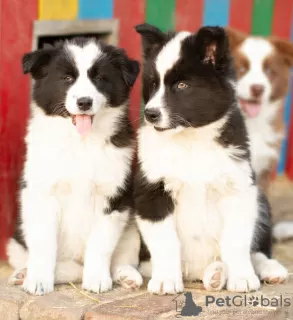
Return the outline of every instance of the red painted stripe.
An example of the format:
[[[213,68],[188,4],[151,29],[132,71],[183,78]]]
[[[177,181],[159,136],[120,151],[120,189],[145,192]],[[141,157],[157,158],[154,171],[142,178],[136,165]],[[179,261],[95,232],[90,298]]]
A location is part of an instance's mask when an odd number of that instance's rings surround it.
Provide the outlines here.
[[[292,15],[293,9],[293,0],[283,0],[281,1],[275,1],[274,6],[273,22],[272,29],[272,34],[275,36],[286,38],[290,38],[291,36]]]
[[[142,54],[141,49],[141,40],[139,34],[135,33],[134,26],[145,21],[145,0],[114,0],[114,18],[119,19],[119,46],[125,49],[130,57],[139,60],[141,63],[141,58]],[[139,122],[140,114],[141,92],[142,88],[141,77],[141,72],[138,78],[132,91],[130,102],[130,117],[132,121],[135,128],[138,128],[140,121]]]
[[[1,68],[0,77],[0,191],[0,259],[5,257],[5,244],[13,229],[15,216],[17,211],[17,186],[20,172],[23,164],[24,146],[23,138],[25,134],[26,122],[29,110],[29,77],[22,75],[21,61],[22,55],[26,52],[31,50],[32,44],[32,34],[33,20],[37,18],[37,0],[16,1],[6,0],[0,0],[0,64]]]
[[[243,32],[249,33],[251,32],[252,20],[253,0],[232,0],[230,3],[230,13],[229,26],[230,26]]]
[[[180,31],[181,30],[195,31],[200,27],[201,27],[203,22],[204,0],[177,0],[176,5],[176,19],[175,26],[176,30]]]

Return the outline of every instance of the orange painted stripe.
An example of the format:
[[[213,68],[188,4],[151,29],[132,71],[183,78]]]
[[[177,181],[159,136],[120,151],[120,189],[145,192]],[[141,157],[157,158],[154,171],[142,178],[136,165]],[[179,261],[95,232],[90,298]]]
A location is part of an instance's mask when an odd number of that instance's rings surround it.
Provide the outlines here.
[[[180,31],[182,30],[195,31],[200,27],[202,26],[203,22],[204,0],[177,0],[176,5],[176,17],[175,26],[176,30]]]

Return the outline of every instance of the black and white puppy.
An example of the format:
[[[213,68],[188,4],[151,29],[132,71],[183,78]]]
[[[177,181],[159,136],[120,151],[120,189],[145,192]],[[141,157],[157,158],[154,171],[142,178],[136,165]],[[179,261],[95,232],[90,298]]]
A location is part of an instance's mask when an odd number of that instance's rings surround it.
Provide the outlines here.
[[[231,291],[246,292],[260,288],[260,279],[270,282],[283,282],[287,277],[287,270],[275,260],[271,260],[271,227],[269,207],[265,196],[258,190],[250,163],[249,143],[246,128],[237,104],[235,92],[235,75],[227,37],[223,28],[215,27],[203,27],[195,34],[184,32],[166,34],[148,24],[136,25],[136,31],[141,34],[145,59],[143,81],[143,92],[145,103],[145,123],[139,132],[138,143],[139,170],[137,175],[135,190],[135,204],[137,212],[137,220],[142,236],[151,256],[151,263],[142,263],[141,268],[142,274],[152,276],[147,288],[149,292],[160,294],[179,292],[183,290],[182,277],[189,280],[202,279],[206,288],[210,290],[219,290],[225,286]]]
[[[133,211],[131,170],[134,151],[133,131],[128,117],[128,102],[131,89],[139,72],[139,65],[137,61],[129,59],[123,50],[91,39],[79,38],[51,47],[23,55],[23,73],[30,73],[34,81],[31,114],[26,136],[27,154],[24,167],[23,186],[20,196],[20,225],[7,247],[9,260],[12,266],[17,269],[10,282],[17,284],[24,278],[23,288],[30,293],[40,295],[53,291],[54,283],[58,283],[82,281],[84,289],[96,292],[104,292],[112,289],[112,279],[126,287],[139,287],[143,280],[137,271],[139,246],[138,232],[129,222]]]

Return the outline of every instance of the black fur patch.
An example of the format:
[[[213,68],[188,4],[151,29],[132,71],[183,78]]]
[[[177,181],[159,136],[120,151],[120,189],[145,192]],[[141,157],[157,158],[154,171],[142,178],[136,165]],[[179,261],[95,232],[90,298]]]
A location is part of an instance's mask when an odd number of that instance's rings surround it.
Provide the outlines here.
[[[24,179],[20,179],[19,184],[19,189],[21,190],[26,188],[27,187],[27,183]]]
[[[150,254],[150,253],[142,237],[141,238],[141,245],[139,255],[139,261],[149,261],[151,257]]]
[[[23,69],[24,73],[30,73],[35,81],[33,92],[33,99],[37,104],[47,115],[51,115],[65,117],[71,116],[65,107],[66,93],[80,75],[71,52],[68,48],[69,44],[83,47],[90,42],[99,47],[103,54],[98,56],[96,60],[88,71],[88,77],[97,89],[100,92],[107,97],[107,105],[110,107],[116,107],[126,103],[129,98],[130,91],[136,79],[140,69],[137,61],[129,59],[124,50],[110,45],[105,44],[95,39],[83,38],[77,38],[72,40],[58,43],[52,47],[35,51],[24,55],[23,60]],[[73,81],[66,80],[69,75]]]
[[[236,95],[234,85],[236,78],[235,70],[229,48],[228,38],[223,28],[213,27],[203,27],[197,33],[186,37],[181,43],[180,57],[164,76],[161,80],[155,66],[156,57],[168,40],[168,36],[156,28],[145,24],[136,27],[137,32],[141,34],[145,58],[143,80],[143,95],[146,104],[164,84],[163,106],[159,106],[165,109],[170,119],[171,127],[162,129],[171,129],[179,126],[195,128],[208,125],[228,115],[227,121],[219,131],[219,135],[213,139],[226,149],[230,146],[238,147],[244,153],[236,161],[245,161],[250,163],[249,141],[246,126],[237,105]],[[135,206],[139,217],[155,222],[163,219],[174,210],[174,203],[169,193],[164,190],[164,181],[152,185],[139,167],[135,185]],[[261,251],[269,257],[271,256],[271,224],[269,204],[265,196],[260,192],[259,199],[259,217],[255,229],[255,235],[251,251]],[[255,174],[251,169],[251,178],[255,183]],[[183,86],[178,85],[183,82]]]
[[[223,127],[220,131],[220,135],[216,139],[218,143],[220,143],[223,147],[228,148],[226,147],[232,146],[236,147],[244,153],[236,158],[239,158],[239,160],[243,160],[250,161],[249,139],[247,131],[243,117],[238,107],[236,105],[231,111],[227,120]]]
[[[122,212],[123,211],[128,210],[133,208],[133,178],[131,174],[130,174],[126,177],[125,181],[124,188],[119,188],[116,196],[108,199],[108,205],[106,209],[105,208],[104,213],[109,214],[110,214],[114,211]],[[133,213],[132,210],[131,213]]]
[[[135,208],[137,211],[137,215],[143,219],[147,219],[153,221],[159,221],[163,219],[174,211],[174,203],[172,199],[170,194],[164,188],[164,183],[163,181],[153,184],[149,182],[142,172],[141,168],[138,168],[138,171],[136,175],[135,182],[134,199]]]
[[[256,223],[253,241],[252,246],[252,252],[261,252],[271,259],[272,253],[272,230],[271,213],[271,209],[267,198],[263,192],[259,188],[258,204],[259,208],[259,212],[258,219]]]
[[[229,49],[228,39],[223,29],[214,27],[206,27],[201,29],[197,34],[193,34],[189,36],[182,41],[180,56],[179,60],[171,68],[166,74],[164,78],[164,100],[165,106],[171,121],[170,129],[179,126],[189,127],[187,126],[198,127],[206,125],[222,118],[236,101],[234,90],[230,82],[235,80],[235,73]],[[143,95],[145,103],[157,92],[162,84],[159,80],[159,76],[155,68],[154,62],[163,45],[170,40],[170,35],[160,33],[151,29],[146,31],[144,24],[143,31],[139,30],[143,27],[137,27],[142,36],[145,57],[143,79]],[[216,51],[213,64],[210,60],[206,61],[206,53],[211,45],[216,45]],[[178,83],[184,82],[187,86],[184,90],[178,89]],[[153,43],[157,40],[157,44]]]
[[[174,37],[177,33],[173,31],[166,33],[163,32],[157,28],[149,24],[145,23],[146,24],[142,24],[135,26],[135,31],[142,35],[143,54],[146,59],[150,59],[158,54],[158,53],[164,45]]]
[[[119,129],[110,139],[110,142],[115,146],[119,148],[129,147],[129,146],[133,145],[134,141],[134,131],[131,123],[128,117],[127,111],[122,119],[121,117]]]
[[[24,239],[23,233],[21,227],[21,220],[19,216],[18,216],[16,220],[15,230],[13,235],[12,238],[16,241],[26,249],[27,249],[27,247],[26,243]]]

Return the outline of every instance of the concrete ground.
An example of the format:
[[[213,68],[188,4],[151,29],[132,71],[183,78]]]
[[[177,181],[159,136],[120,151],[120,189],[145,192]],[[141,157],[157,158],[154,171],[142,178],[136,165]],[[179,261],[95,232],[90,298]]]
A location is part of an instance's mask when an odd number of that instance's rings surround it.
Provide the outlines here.
[[[83,292],[78,284],[75,288],[69,285],[56,286],[54,292],[45,296],[37,297],[24,293],[21,289],[7,285],[7,278],[11,274],[11,270],[5,262],[0,262],[0,320],[67,320],[126,319],[169,319],[184,318],[189,319],[195,317],[186,317],[179,315],[187,309],[183,309],[185,298],[183,294],[176,296],[159,296],[151,295],[146,292],[146,286],[137,291],[130,291],[117,287],[105,294],[95,294]],[[197,306],[201,307],[198,319],[214,320],[219,319],[232,319],[247,320],[254,319],[263,320],[280,319],[293,320],[293,240],[274,244],[274,256],[288,268],[290,275],[289,280],[286,284],[274,285],[263,284],[261,290],[246,295],[242,294],[234,294],[224,291],[217,293],[208,292],[202,289],[202,283],[185,283],[185,290],[192,293],[193,300]],[[273,187],[270,195],[274,213],[274,220],[293,219],[293,186],[283,179],[278,179]],[[234,299],[235,305],[226,301],[230,298]],[[211,303],[206,307],[206,301]]]

